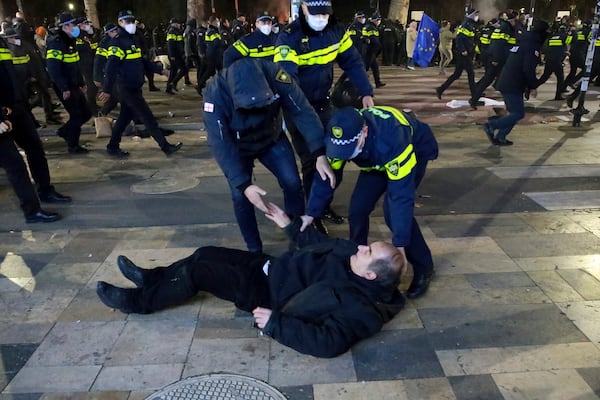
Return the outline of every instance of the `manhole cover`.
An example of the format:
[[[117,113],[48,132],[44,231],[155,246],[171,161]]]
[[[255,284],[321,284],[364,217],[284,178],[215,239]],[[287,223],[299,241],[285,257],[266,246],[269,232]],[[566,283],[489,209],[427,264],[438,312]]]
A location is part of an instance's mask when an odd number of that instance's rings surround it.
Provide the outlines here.
[[[197,186],[199,182],[199,180],[193,177],[153,177],[142,182],[131,185],[131,191],[135,193],[154,195],[155,194],[168,194],[191,189]]]
[[[216,373],[187,378],[166,387],[160,391],[149,396],[145,400],[182,400],[186,399],[203,400],[219,400],[223,399],[232,400],[258,400],[263,399],[286,400],[286,397],[276,389],[262,381],[250,377],[239,375],[223,373]]]

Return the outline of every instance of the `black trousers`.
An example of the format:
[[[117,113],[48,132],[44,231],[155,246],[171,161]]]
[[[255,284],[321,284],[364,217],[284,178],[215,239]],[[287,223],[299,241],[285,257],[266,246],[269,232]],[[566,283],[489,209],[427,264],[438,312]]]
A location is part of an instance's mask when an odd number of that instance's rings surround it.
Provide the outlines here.
[[[555,99],[560,98],[565,80],[564,76],[563,63],[562,59],[556,59],[550,58],[546,60],[544,70],[541,76],[538,81],[540,86],[547,81],[550,75],[554,73],[557,79],[557,84],[555,94]]]
[[[140,312],[149,313],[180,304],[195,296],[200,291],[208,292],[222,299],[233,302],[239,309],[250,312],[258,306],[269,308],[271,303],[268,279],[263,270],[264,265],[270,257],[263,254],[258,254],[240,250],[210,246],[197,249],[193,254],[166,267],[156,268],[148,271],[144,278],[144,287],[139,289],[131,289],[137,291],[139,303]]]
[[[471,100],[476,103],[482,95],[485,90],[490,86],[499,75],[502,69],[502,64],[493,65],[489,59],[486,65],[485,72],[481,79],[475,84],[475,90],[471,94]]]
[[[9,133],[0,134],[0,167],[6,171],[7,177],[20,202],[20,206],[25,216],[33,214],[40,209],[40,203],[33,185],[31,182],[25,163],[13,140],[16,135],[20,135],[18,131],[14,131]],[[17,129],[15,126],[13,129]]]
[[[463,71],[466,71],[470,90],[471,93],[474,93],[475,89],[474,74],[473,66],[472,55],[469,54],[465,56],[459,54],[455,59],[455,69],[452,75],[450,75],[444,83],[440,87],[442,93],[456,80],[461,76]]]
[[[158,124],[143,96],[141,87],[136,89],[127,88],[120,86],[119,91],[121,108],[120,113],[113,127],[110,141],[107,146],[108,149],[117,150],[121,141],[122,134],[129,123],[133,120],[141,120],[145,127],[152,137],[159,145],[162,150],[169,144],[160,129]]]
[[[180,57],[176,57],[174,58],[170,58],[171,66],[168,80],[168,84],[170,84],[173,86],[177,86],[178,83],[182,78],[187,76],[188,72],[188,68],[186,63],[184,59]],[[189,81],[189,78],[186,78],[186,82]]]
[[[93,116],[98,114],[98,106],[96,100],[98,93],[98,88],[95,84],[93,78],[93,60],[86,62],[81,64],[81,68],[85,83],[87,87],[86,93],[85,93],[89,108]]]
[[[61,137],[63,137],[69,147],[74,147],[78,146],[81,132],[82,125],[90,119],[92,115],[85,96],[79,87],[70,88],[71,95],[68,99],[64,99],[62,91],[58,87],[54,86],[54,89],[58,97],[69,115],[69,120],[58,130]]]
[[[371,70],[376,84],[377,86],[381,83],[378,63],[377,62],[377,56],[380,50],[379,49],[375,50],[367,49],[364,60],[365,67],[367,71]]]

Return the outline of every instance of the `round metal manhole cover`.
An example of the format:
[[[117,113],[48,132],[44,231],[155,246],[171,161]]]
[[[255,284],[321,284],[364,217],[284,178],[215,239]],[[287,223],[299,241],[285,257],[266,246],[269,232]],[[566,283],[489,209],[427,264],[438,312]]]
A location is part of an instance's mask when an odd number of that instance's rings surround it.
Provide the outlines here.
[[[199,184],[199,179],[192,177],[154,177],[133,185],[131,187],[131,191],[135,193],[146,194],[165,194],[188,190],[194,188]]]
[[[262,381],[247,376],[223,373],[214,373],[187,378],[178,382],[172,384],[153,394],[146,398],[146,400],[186,400],[190,399],[197,400],[259,400],[263,399],[278,400],[286,400],[286,397],[276,389]]]

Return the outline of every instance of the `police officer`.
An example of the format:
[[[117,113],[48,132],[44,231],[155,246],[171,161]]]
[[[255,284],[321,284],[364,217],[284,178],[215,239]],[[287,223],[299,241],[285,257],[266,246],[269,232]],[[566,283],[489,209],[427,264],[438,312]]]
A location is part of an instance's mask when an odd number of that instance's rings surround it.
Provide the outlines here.
[[[371,69],[377,89],[380,88],[387,84],[381,82],[377,60],[377,57],[380,52],[382,47],[380,39],[379,26],[381,23],[381,15],[377,12],[375,12],[366,24],[362,31],[365,42],[365,48],[366,46],[364,63],[367,71]]]
[[[206,50],[205,60],[206,62],[206,68],[204,68],[203,73],[198,78],[198,91],[201,95],[201,90],[205,87],[207,80],[222,68],[223,56],[224,47],[219,29],[220,27],[220,19],[214,15],[211,15],[208,20],[208,27],[204,39]]]
[[[347,32],[352,40],[353,45],[355,46],[362,58],[364,58],[364,44],[363,29],[365,25],[366,21],[366,14],[362,11],[357,11],[354,15],[354,20],[351,25],[347,28]]]
[[[56,35],[47,42],[47,69],[55,91],[58,97],[69,115],[69,120],[57,130],[57,135],[63,138],[67,144],[69,154],[85,154],[89,151],[79,144],[82,125],[89,120],[92,115],[85,94],[87,90],[79,62],[80,57],[77,51],[75,42],[80,33],[80,29],[77,25],[78,20],[69,13],[61,13],[58,18],[58,30]]]
[[[368,244],[369,217],[380,197],[385,194],[383,207],[386,223],[392,232],[392,243],[400,249],[404,249],[407,259],[413,266],[414,276],[407,293],[408,298],[417,298],[426,292],[433,273],[433,259],[414,216],[414,202],[415,192],[425,173],[428,161],[436,159],[438,155],[438,145],[433,133],[428,125],[417,120],[394,108],[383,106],[360,110],[350,107],[342,108],[334,114],[326,128],[326,153],[339,183],[346,162],[352,160],[361,170],[350,200],[349,213],[350,239],[360,245]],[[325,180],[315,179],[307,205],[307,215],[302,217],[304,227],[321,214],[333,195],[332,185]]]
[[[109,42],[109,54],[105,69],[105,75],[99,99],[104,102],[110,99],[116,81],[118,80],[121,111],[113,127],[111,138],[107,146],[107,153],[112,156],[119,157],[127,157],[129,153],[120,149],[121,136],[127,125],[136,117],[141,120],[150,134],[167,156],[181,149],[182,143],[172,144],[168,143],[148,105],[142,95],[142,87],[144,83],[144,75],[146,70],[152,70],[157,73],[168,74],[168,70],[163,70],[157,65],[142,57],[142,50],[140,46],[139,39],[135,34],[136,28],[135,17],[130,10],[121,10],[118,15],[118,35]]]
[[[475,9],[469,9],[465,18],[457,30],[455,40],[457,55],[455,59],[455,71],[447,79],[443,84],[435,89],[438,99],[441,99],[443,92],[456,80],[461,76],[463,71],[466,71],[471,94],[475,92],[475,87],[473,65],[473,60],[475,49],[475,25],[479,19],[479,11]]]
[[[591,29],[590,24],[586,22],[582,25],[581,29],[573,29],[567,39],[567,45],[569,45],[569,59],[570,69],[569,73],[565,79],[561,92],[566,91],[567,86],[572,85],[580,79],[585,69],[585,60],[588,46],[588,42],[587,38]]]
[[[384,19],[379,27],[381,32],[382,56],[382,65],[387,66],[391,66],[393,61],[394,54],[396,43],[396,39],[395,28],[390,20],[386,20]]]
[[[187,21],[185,30],[183,34],[184,38],[185,58],[188,69],[197,66],[197,58],[198,60],[197,50],[196,35],[197,23],[196,19],[191,18]],[[185,83],[186,85],[191,84],[187,75],[186,74],[187,79]]]
[[[187,75],[188,69],[185,60],[185,51],[183,33],[181,29],[181,22],[176,18],[172,18],[170,21],[170,26],[166,38],[168,52],[170,64],[170,74],[167,82],[166,93],[173,95],[175,90],[177,92],[177,84],[179,80]]]
[[[199,26],[195,32],[196,38],[196,43],[198,58],[197,68],[196,73],[197,83],[199,84],[201,78],[205,71],[207,67],[206,54],[206,43],[205,38],[207,30],[207,23],[204,21],[199,21]],[[198,91],[201,95],[199,88]]]
[[[499,27],[499,23],[497,18],[493,18],[481,29],[477,38],[477,49],[479,52],[479,60],[481,64],[485,68],[487,64],[488,54],[489,47],[491,42],[491,36],[494,30]]]
[[[231,38],[234,42],[238,40],[249,33],[246,26],[246,15],[242,12],[237,12],[236,19],[232,21],[231,28]]]
[[[342,25],[338,23],[333,13],[331,0],[306,0],[301,3],[301,12],[298,18],[288,25],[280,34],[277,40],[274,61],[280,64],[299,84],[302,90],[325,126],[331,116],[329,92],[333,82],[333,66],[336,61],[357,89],[365,108],[373,106],[373,89],[369,82],[360,54],[352,44],[352,40]],[[315,160],[295,126],[286,117],[286,125],[291,135],[295,149],[301,160],[304,189],[308,197],[313,180]],[[344,219],[328,208],[324,217],[335,223],[343,223]],[[317,227],[322,231],[326,231],[324,225],[317,220]]]
[[[300,129],[309,149],[319,164],[315,166],[324,180],[327,175],[333,180],[333,175],[323,154],[323,128],[318,117],[297,85],[288,73],[275,64],[263,58],[243,57],[224,69],[210,81],[204,92],[204,120],[212,153],[227,178],[232,194],[235,215],[249,252],[262,252],[262,246],[253,205],[266,213],[267,208],[260,197],[267,193],[252,182],[253,161],[258,160],[275,175],[283,191],[286,213],[298,216],[304,214],[304,197],[292,147],[282,129],[280,114],[282,108],[294,124]]]
[[[94,83],[96,87],[101,88],[104,80],[106,63],[109,55],[108,49],[111,40],[117,36],[118,32],[118,26],[111,23],[109,23],[104,26],[104,31],[105,33],[98,45],[94,59],[93,74]],[[116,85],[113,89],[114,96],[111,96],[109,100],[105,101],[99,112],[100,115],[107,115],[115,108],[118,103],[116,92]]]
[[[566,26],[561,25],[556,33],[555,33],[548,39],[545,54],[545,63],[544,70],[539,80],[539,85],[541,85],[547,81],[551,74],[555,75],[557,79],[557,83],[554,100],[564,100],[561,94],[564,84],[564,77],[563,62],[568,53],[567,50],[567,38],[568,36]]]
[[[275,37],[271,34],[272,18],[267,11],[257,16],[255,24],[256,28],[254,32],[239,39],[230,47],[224,52],[223,59],[223,67],[226,68],[238,59],[243,57],[262,58],[272,61],[275,51],[274,41]]]
[[[83,75],[86,87],[86,97],[89,108],[94,116],[98,113],[98,108],[96,103],[97,89],[93,81],[93,65],[95,53],[98,45],[93,36],[94,32],[93,28],[89,20],[84,20],[78,24],[80,32],[79,36],[76,39],[76,49],[80,58],[79,64]]]

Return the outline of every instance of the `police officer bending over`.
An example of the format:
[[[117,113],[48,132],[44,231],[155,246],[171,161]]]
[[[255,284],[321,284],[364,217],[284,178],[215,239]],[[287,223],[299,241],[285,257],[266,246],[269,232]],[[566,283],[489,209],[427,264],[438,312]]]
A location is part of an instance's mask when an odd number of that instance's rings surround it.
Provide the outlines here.
[[[392,243],[406,252],[407,259],[413,266],[414,278],[407,292],[408,298],[417,298],[426,292],[433,273],[433,259],[413,214],[415,191],[424,175],[428,161],[436,159],[438,154],[437,142],[429,126],[394,108],[381,106],[359,111],[351,107],[341,108],[332,118],[327,126],[326,153],[339,182],[346,162],[351,160],[362,169],[350,200],[349,217],[350,239],[359,244],[366,244],[369,231],[369,217],[380,197],[385,194],[384,203],[384,214],[386,223],[392,231]],[[307,206],[307,216],[302,217],[305,226],[321,214],[333,195],[333,190],[327,181],[315,178]]]
[[[127,157],[129,153],[120,149],[121,136],[127,125],[136,117],[142,121],[150,134],[167,156],[181,149],[182,143],[172,144],[168,143],[142,94],[142,87],[144,83],[146,70],[169,76],[169,71],[157,66],[142,56],[142,48],[136,33],[135,17],[130,10],[123,10],[118,13],[118,35],[110,41],[108,51],[109,56],[106,63],[104,80],[102,91],[98,97],[102,102],[110,99],[116,81],[118,80],[120,96],[121,111],[113,127],[111,138],[107,146],[107,151],[109,155],[117,157]]]
[[[204,120],[212,153],[227,178],[232,194],[235,215],[249,252],[262,252],[262,246],[253,205],[267,213],[267,209],[261,198],[267,192],[252,183],[253,162],[257,159],[275,175],[283,191],[286,213],[297,216],[304,214],[304,196],[292,147],[282,129],[280,116],[282,108],[297,126],[317,159],[316,167],[322,180],[328,177],[335,179],[324,155],[323,142],[323,128],[316,113],[289,74],[274,63],[263,59],[242,58],[218,74],[210,81],[204,92]]]

